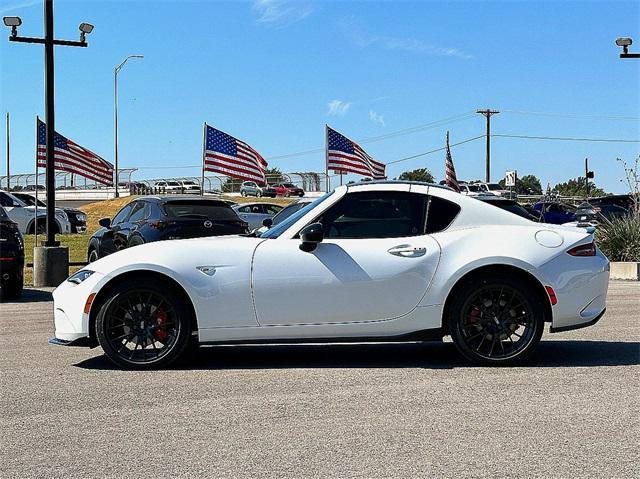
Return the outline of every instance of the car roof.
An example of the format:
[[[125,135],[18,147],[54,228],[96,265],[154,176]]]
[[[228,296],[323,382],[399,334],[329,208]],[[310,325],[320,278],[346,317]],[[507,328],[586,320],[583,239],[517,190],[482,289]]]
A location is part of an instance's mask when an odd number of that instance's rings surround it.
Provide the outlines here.
[[[200,196],[192,195],[177,195],[152,195],[135,198],[133,201],[146,201],[158,203],[162,203],[170,201],[180,200],[199,201],[210,201],[227,202],[224,199],[217,197]]]
[[[453,191],[447,186],[434,183],[423,182],[419,181],[399,180],[374,180],[370,181],[359,181],[361,182],[346,184],[347,188],[351,188],[359,186],[373,185],[390,184],[399,184],[420,185],[438,188]]]

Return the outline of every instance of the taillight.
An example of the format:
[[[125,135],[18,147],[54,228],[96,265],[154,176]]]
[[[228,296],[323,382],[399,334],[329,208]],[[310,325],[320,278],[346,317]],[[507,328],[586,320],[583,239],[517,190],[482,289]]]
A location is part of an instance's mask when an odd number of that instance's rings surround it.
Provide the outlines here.
[[[567,253],[573,256],[585,257],[586,256],[596,256],[596,247],[593,241],[590,243],[579,245],[568,250]]]

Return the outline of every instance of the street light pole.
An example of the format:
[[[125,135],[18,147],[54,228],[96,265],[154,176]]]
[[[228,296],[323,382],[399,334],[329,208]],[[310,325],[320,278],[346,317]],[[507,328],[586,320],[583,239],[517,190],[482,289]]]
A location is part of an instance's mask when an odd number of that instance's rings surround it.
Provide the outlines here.
[[[114,181],[115,191],[114,195],[117,199],[119,197],[118,184],[119,162],[118,155],[118,74],[130,58],[144,58],[143,55],[128,55],[114,70],[114,144],[114,159],[115,177]]]
[[[68,248],[59,248],[60,243],[56,239],[55,204],[55,183],[54,146],[55,126],[54,90],[54,45],[88,47],[84,37],[94,29],[92,24],[80,23],[80,41],[54,40],[54,15],[53,0],[44,0],[44,38],[24,37],[18,36],[17,29],[23,23],[19,17],[4,17],[3,21],[6,26],[11,28],[10,41],[15,42],[44,44],[45,50],[45,106],[46,140],[46,239],[43,244],[44,248],[38,248],[37,244],[34,253],[34,286],[56,286],[65,279],[68,274]]]

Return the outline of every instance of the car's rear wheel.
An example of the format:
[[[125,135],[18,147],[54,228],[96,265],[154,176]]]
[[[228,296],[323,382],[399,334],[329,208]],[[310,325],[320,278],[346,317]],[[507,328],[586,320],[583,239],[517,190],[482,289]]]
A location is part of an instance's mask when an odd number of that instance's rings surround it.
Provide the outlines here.
[[[262,193],[261,191],[257,191],[256,193],[256,197],[258,197],[258,198],[262,197]]]
[[[245,190],[241,190],[240,194],[241,194],[242,197],[246,197],[247,195],[246,191]]]
[[[449,328],[454,344],[464,357],[477,364],[486,365],[513,365],[526,359],[531,355],[540,341],[544,326],[544,309],[540,299],[526,284],[511,278],[489,275],[469,282],[456,291],[450,310]]]
[[[4,300],[11,300],[18,299],[22,296],[24,279],[22,271],[17,271],[17,272],[9,274],[9,276],[6,280],[2,278],[2,283],[0,293],[0,298]]]
[[[126,281],[110,292],[108,299],[101,305],[96,322],[96,335],[100,345],[109,359],[119,366],[126,369],[152,369],[166,367],[180,358],[189,344],[191,333],[191,321],[190,310],[182,297],[174,293],[171,287],[160,282],[156,284],[141,286],[139,281]]]

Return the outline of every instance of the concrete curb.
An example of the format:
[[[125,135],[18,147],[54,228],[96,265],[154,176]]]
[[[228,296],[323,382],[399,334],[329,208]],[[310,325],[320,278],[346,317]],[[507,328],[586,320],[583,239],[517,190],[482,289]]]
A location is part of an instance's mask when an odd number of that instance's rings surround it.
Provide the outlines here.
[[[640,262],[610,262],[610,278],[614,280],[625,280],[640,281]]]

